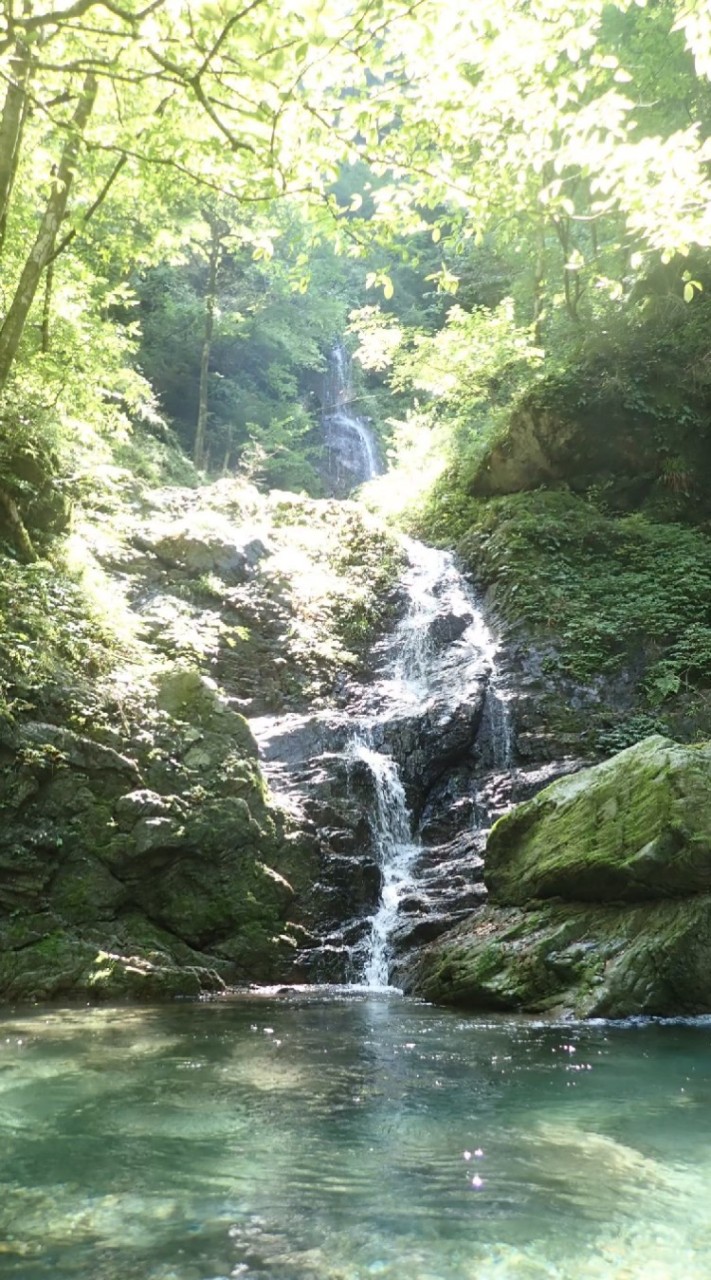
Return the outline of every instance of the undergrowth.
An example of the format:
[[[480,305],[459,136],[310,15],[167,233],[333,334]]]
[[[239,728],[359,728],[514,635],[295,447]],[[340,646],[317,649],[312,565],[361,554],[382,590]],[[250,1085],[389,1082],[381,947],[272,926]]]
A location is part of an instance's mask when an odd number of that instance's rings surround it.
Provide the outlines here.
[[[678,524],[654,523],[641,514],[612,517],[569,491],[539,491],[480,502],[450,488],[435,493],[419,520],[419,529],[433,540],[457,544],[460,554],[481,584],[492,588],[496,607],[505,622],[554,638],[560,669],[578,681],[631,666],[639,668],[647,700],[652,707],[683,690],[711,682],[711,538],[701,531]]]

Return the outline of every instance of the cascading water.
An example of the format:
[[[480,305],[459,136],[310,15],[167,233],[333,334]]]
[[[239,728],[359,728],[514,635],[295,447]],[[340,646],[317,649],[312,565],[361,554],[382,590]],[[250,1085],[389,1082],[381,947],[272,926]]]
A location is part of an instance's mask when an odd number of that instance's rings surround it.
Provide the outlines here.
[[[371,989],[386,990],[389,983],[388,956],[388,941],[397,916],[400,899],[412,883],[412,865],[418,853],[418,845],[412,840],[410,817],[404,789],[397,766],[392,758],[356,739],[350,746],[348,754],[368,767],[374,786],[374,809],[372,813],[372,823],[382,878],[381,903],[372,919],[362,975],[363,984]]]
[[[323,400],[323,423],[327,454],[326,463],[327,472],[326,481],[333,497],[346,497],[357,487],[380,474],[382,470],[373,434],[365,421],[352,411],[353,391],[350,360],[344,346],[339,343],[332,349],[325,378]]]
[[[318,981],[352,981],[379,990],[387,989],[395,962],[408,948],[433,938],[472,910],[484,897],[481,850],[489,822],[511,801],[511,734],[505,690],[496,669],[496,646],[472,593],[449,554],[406,539],[409,564],[399,586],[408,604],[400,623],[373,653],[381,674],[372,684],[352,685],[345,708],[252,722],[274,790],[301,797],[305,821],[312,823],[321,858],[321,870],[310,901],[310,924],[319,941],[302,953],[300,973]]]
[[[463,691],[471,686],[471,674],[486,671],[487,686],[481,718],[488,726],[493,766],[503,771],[511,768],[511,726],[495,663],[496,646],[471,593],[449,554],[427,547],[411,539],[404,540],[411,566],[401,582],[408,596],[408,611],[392,636],[390,661],[379,690],[380,706],[370,731],[389,726],[425,719],[434,712],[434,721],[445,722],[452,712],[456,713]],[[421,842],[412,833],[413,818],[398,767],[392,757],[360,742],[354,742],[352,751],[371,768],[375,789],[375,803],[371,816],[382,879],[381,900],[366,934],[361,979],[369,988],[384,989],[389,985],[392,937],[398,925],[401,904],[408,894],[418,891],[417,862],[423,850]]]

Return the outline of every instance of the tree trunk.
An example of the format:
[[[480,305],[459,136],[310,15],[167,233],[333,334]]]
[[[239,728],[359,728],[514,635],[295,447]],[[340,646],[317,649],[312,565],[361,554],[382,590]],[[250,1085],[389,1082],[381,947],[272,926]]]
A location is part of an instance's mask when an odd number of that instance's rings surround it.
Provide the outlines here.
[[[51,189],[36,239],[23,268],[15,294],[0,332],[0,394],[4,389],[17,353],[28,316],[43,272],[52,256],[60,225],[65,214],[83,133],[91,114],[96,98],[98,83],[94,73],[87,73],[71,123],[70,133],[56,173],[52,179]]]
[[[47,265],[45,277],[45,286],[42,313],[41,334],[41,350],[43,354],[48,354],[50,347],[50,332],[51,312],[54,272],[54,258]]]
[[[542,217],[537,231],[532,292],[532,316],[535,341],[540,347],[543,339],[543,314],[544,304],[543,291],[545,280],[546,263],[545,258],[545,225]]]
[[[26,119],[28,102],[26,90],[31,68],[31,60],[26,46],[18,43],[14,54],[10,59],[10,71],[12,78],[8,83],[0,121],[0,254],[3,248],[6,232],[9,206],[18,166],[23,128]]]
[[[208,386],[209,364],[214,324],[214,317],[216,302],[217,280],[221,251],[220,225],[216,219],[209,218],[211,237],[209,260],[208,284],[205,301],[203,341],[200,370],[198,415],[194,451],[194,464],[200,469],[205,465],[208,406]]]

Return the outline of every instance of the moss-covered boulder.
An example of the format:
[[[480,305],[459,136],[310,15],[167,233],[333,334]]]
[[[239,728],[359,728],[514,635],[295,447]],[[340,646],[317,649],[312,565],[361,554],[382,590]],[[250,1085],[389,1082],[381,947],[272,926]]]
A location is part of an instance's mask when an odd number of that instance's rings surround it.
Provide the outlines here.
[[[589,403],[583,403],[579,387],[551,382],[534,387],[511,413],[504,434],[494,442],[481,461],[470,481],[469,490],[477,496],[488,497],[532,490],[561,482],[581,492],[597,480],[614,477],[616,492],[626,497],[625,506],[635,506],[649,491],[660,471],[662,451],[646,415],[631,411],[611,388],[604,394],[592,380]]]
[[[404,985],[432,1001],[472,1009],[539,1012],[587,1017],[623,1017],[637,1015],[688,1015],[711,1012],[711,895],[705,894],[687,899],[624,906],[546,903],[531,909],[489,906],[432,945],[420,958]]]
[[[711,1012],[711,744],[690,748],[654,735],[597,766],[559,780],[497,822],[491,832],[484,859],[490,902],[422,953],[403,980],[405,988],[434,1001],[466,1007],[613,1017]]]
[[[294,892],[274,863],[278,863],[283,839],[266,795],[248,725],[196,672],[170,671],[157,680],[159,699],[168,692],[172,713],[145,700],[143,727],[124,742],[132,757],[64,726],[33,722],[0,725],[0,995],[6,999],[41,999],[77,995],[99,998],[191,995],[254,979],[277,980],[288,970],[296,943],[285,922]]]
[[[523,904],[533,899],[559,897],[570,900],[599,902],[630,901],[688,895],[711,890],[711,745],[689,748],[655,734],[601,764],[556,782],[504,817],[493,828],[487,846],[485,880],[492,898],[500,903]]]

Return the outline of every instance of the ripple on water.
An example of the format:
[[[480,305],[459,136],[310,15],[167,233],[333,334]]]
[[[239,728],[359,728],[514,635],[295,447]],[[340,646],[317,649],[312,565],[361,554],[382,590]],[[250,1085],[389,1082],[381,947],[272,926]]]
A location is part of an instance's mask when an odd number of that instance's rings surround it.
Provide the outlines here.
[[[154,1009],[68,1010],[6,1019],[0,1027],[0,1274],[15,1280],[234,1280],[527,1280],[708,1280],[711,1251],[708,1192],[711,1181],[711,1024],[554,1025],[466,1018],[402,999],[292,991],[221,1002]]]

